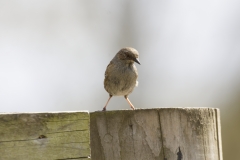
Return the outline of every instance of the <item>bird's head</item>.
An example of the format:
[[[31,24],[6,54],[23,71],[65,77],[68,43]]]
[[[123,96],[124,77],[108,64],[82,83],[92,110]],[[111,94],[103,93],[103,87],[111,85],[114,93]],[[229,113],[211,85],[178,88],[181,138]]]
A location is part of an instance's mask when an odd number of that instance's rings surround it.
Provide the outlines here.
[[[140,64],[140,62],[138,58],[139,56],[139,54],[137,50],[133,48],[129,47],[124,47],[126,48],[122,48],[117,54],[118,59],[123,60],[121,61],[125,61],[125,63],[132,63],[136,62],[136,63]]]

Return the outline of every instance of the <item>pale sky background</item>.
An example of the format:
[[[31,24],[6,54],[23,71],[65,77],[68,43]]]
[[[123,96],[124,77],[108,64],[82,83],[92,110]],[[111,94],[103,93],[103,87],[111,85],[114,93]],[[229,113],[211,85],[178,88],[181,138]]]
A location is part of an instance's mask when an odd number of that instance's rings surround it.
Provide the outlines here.
[[[95,1],[61,1],[57,0],[47,1],[36,1],[18,0],[6,1],[0,0],[0,112],[33,112],[85,110],[94,111],[102,109],[108,99],[108,95],[103,86],[104,73],[107,65],[120,48],[128,46],[134,47],[139,51],[141,65],[136,64],[139,72],[139,85],[129,97],[136,108],[177,107],[214,107],[221,109],[224,159],[236,160],[240,155],[240,124],[240,31],[240,1],[235,0],[205,1],[147,1],[138,0],[124,1],[99,0]],[[123,97],[114,97],[110,102],[107,109],[111,110],[122,109],[131,109]]]

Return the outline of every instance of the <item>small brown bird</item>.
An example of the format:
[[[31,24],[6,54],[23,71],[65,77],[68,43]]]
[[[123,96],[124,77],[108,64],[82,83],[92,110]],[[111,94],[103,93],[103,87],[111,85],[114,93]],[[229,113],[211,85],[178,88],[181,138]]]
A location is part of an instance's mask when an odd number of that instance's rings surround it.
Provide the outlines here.
[[[128,98],[128,95],[133,91],[134,87],[138,85],[137,78],[138,78],[138,74],[136,66],[135,67],[134,62],[140,64],[139,59],[138,60],[139,55],[138,51],[135,49],[130,47],[126,47],[121,49],[110,62],[106,69],[105,73],[104,86],[105,90],[109,93],[109,98],[106,104],[103,109],[103,111],[105,111],[108,103],[110,100],[112,96],[122,96],[126,99],[130,106],[133,110],[135,109],[133,105]]]

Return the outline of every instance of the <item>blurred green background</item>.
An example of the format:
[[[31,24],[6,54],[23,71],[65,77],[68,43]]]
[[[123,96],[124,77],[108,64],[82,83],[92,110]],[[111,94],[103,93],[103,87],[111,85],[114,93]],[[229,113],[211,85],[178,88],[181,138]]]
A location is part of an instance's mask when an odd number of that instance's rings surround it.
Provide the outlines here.
[[[134,47],[139,51],[141,65],[137,65],[139,73],[139,85],[130,96],[132,103],[138,108],[173,107],[216,107],[221,109],[222,134],[224,159],[237,160],[240,156],[240,124],[240,61],[240,1],[233,0],[227,1],[156,1],[127,0],[119,1],[104,0],[92,1],[61,1],[57,0],[47,1],[36,1],[18,0],[6,1],[0,0],[0,112],[33,112],[77,110],[87,110],[92,111],[101,110],[109,97],[103,86],[104,73],[107,65],[120,48],[128,46]],[[131,109],[122,97],[113,97],[108,106],[108,110],[123,109]]]

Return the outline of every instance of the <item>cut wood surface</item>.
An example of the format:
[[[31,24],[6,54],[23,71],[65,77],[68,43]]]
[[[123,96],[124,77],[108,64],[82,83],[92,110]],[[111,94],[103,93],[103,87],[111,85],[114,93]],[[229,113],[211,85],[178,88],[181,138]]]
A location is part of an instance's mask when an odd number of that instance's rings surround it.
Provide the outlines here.
[[[91,156],[92,160],[222,160],[222,148],[221,139],[220,118],[219,109],[205,108],[163,108],[161,109],[128,110],[116,111],[96,112],[90,113],[90,127],[91,149]]]
[[[0,114],[0,160],[57,160],[57,159],[61,160],[70,159],[87,160],[90,153],[89,116],[89,112],[60,112],[58,113],[32,113],[10,114]]]

